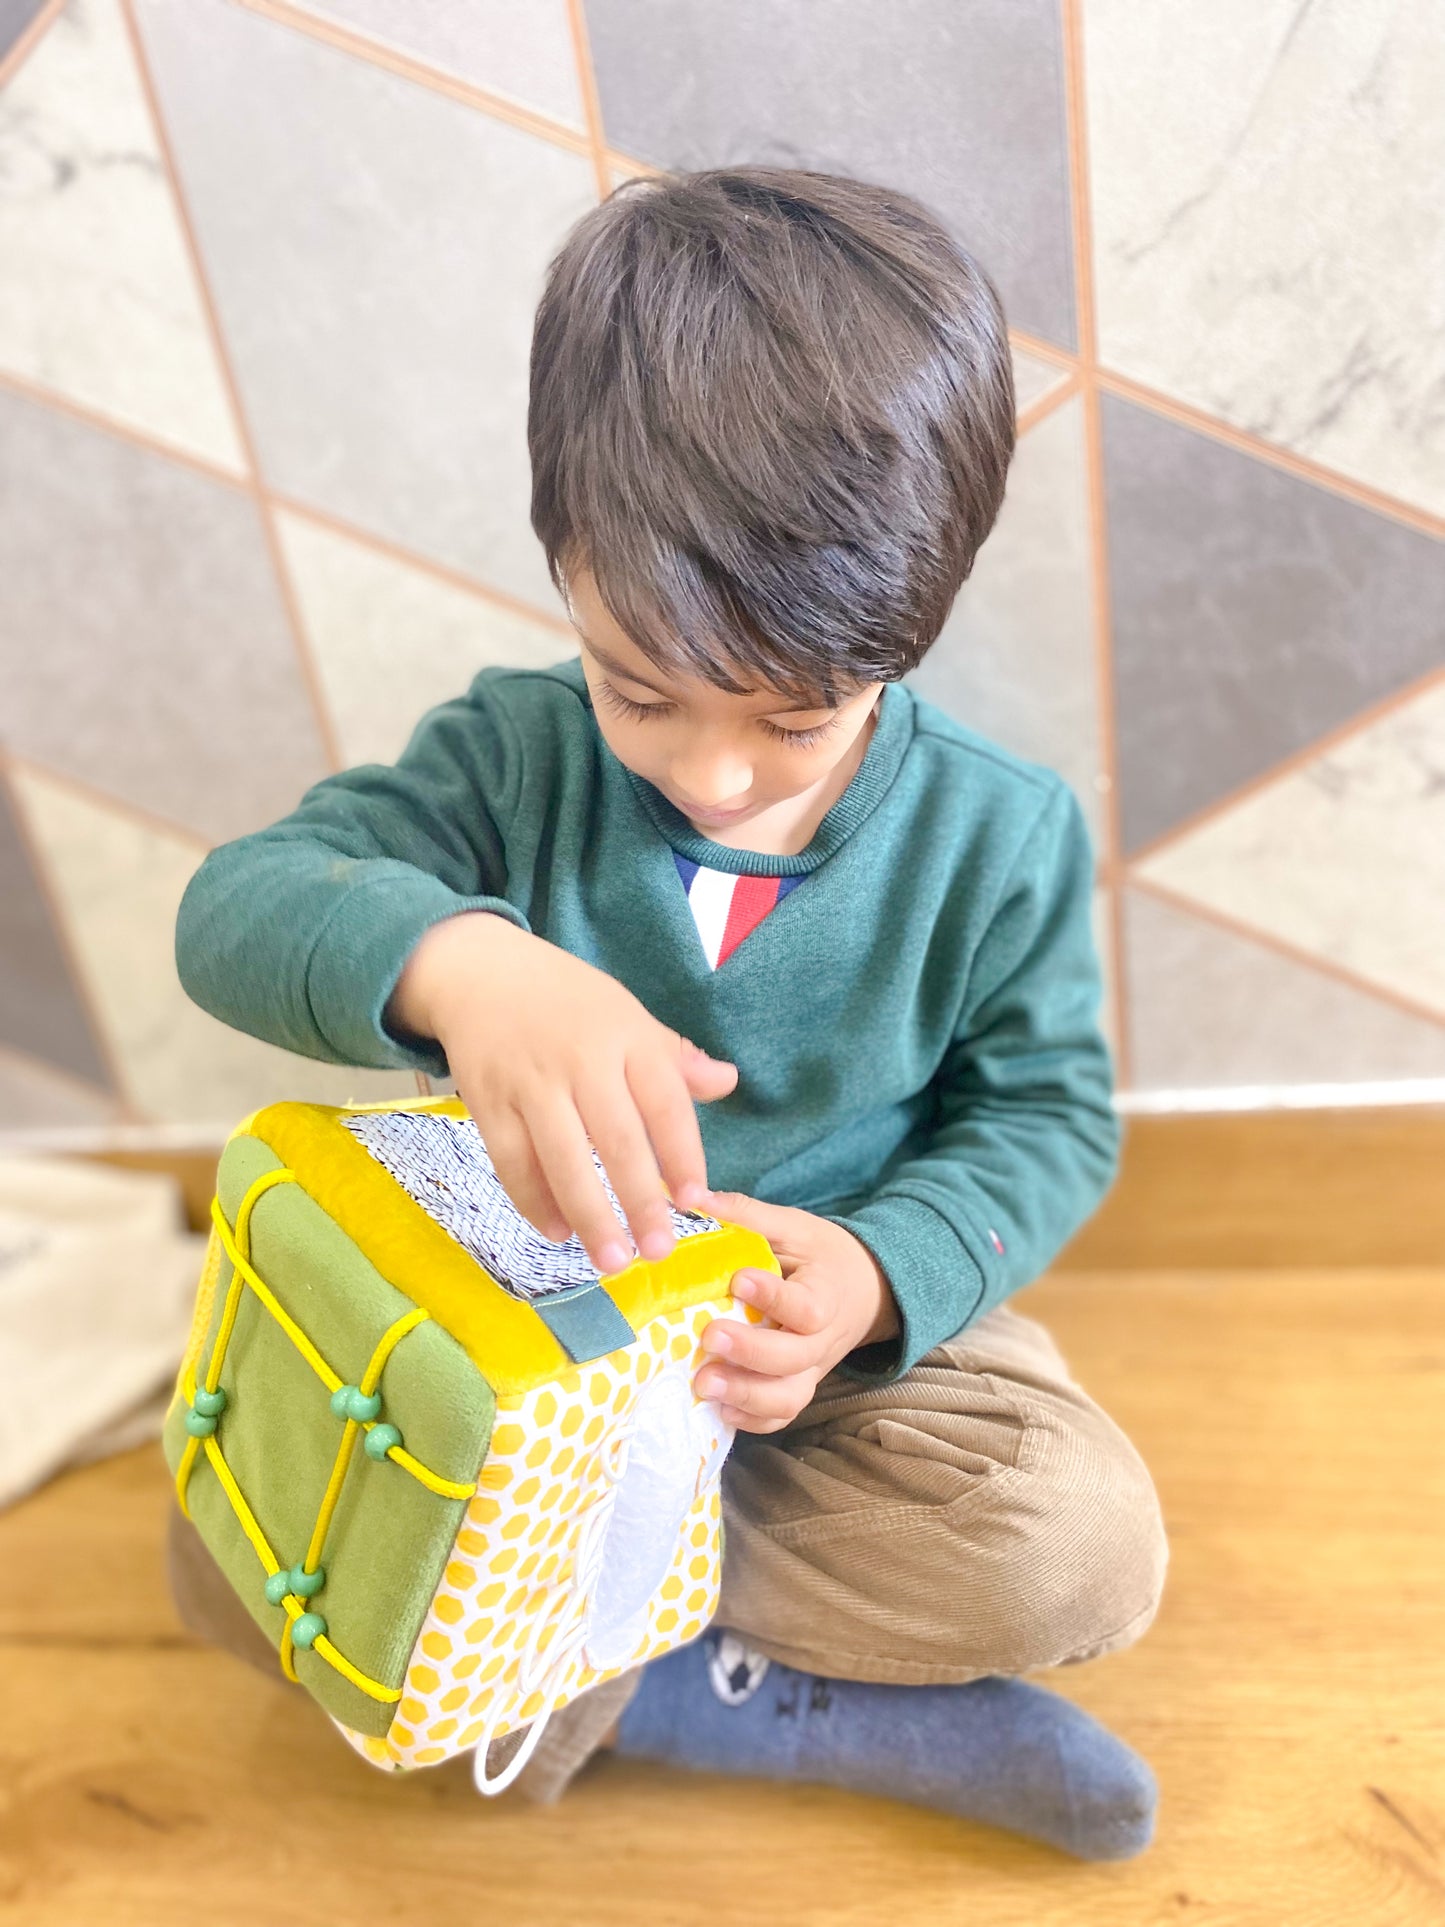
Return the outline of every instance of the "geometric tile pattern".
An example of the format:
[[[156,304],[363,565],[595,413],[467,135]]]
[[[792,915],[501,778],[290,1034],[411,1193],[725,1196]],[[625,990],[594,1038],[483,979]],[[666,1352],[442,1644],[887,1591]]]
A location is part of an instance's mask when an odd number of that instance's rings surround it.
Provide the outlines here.
[[[57,1129],[93,1129],[120,1121],[119,1102],[94,1087],[73,1080],[34,1059],[0,1050],[0,1141],[9,1131]]]
[[[1440,217],[1445,174],[1445,39],[1438,7],[1258,5],[1257,0],[1216,0],[1208,8],[1139,6],[1130,0],[1091,0],[1083,7],[1101,354],[1105,365],[1384,492],[1445,515],[1445,413],[1440,390],[1440,342],[1445,329],[1445,224]]]
[[[234,473],[244,470],[243,457],[117,0],[72,0],[0,99],[0,366]]]
[[[357,1071],[311,1062],[231,1030],[189,1002],[176,976],[173,954],[174,921],[182,892],[200,857],[198,847],[184,839],[109,810],[34,772],[19,772],[15,783],[30,833],[44,855],[60,904],[61,914],[127,1094],[141,1112],[174,1120],[227,1125],[261,1104],[285,1096],[335,1103],[415,1094],[415,1081],[409,1074]]]
[[[408,0],[304,0],[306,11],[361,32],[383,45],[579,130],[585,123],[566,0],[527,0],[527,5],[510,7],[478,6],[475,0],[428,0],[423,8]]]
[[[51,916],[5,782],[0,780],[0,989],[0,1046],[22,1051],[98,1086],[108,1085],[110,1074]]]
[[[1445,547],[1424,534],[1128,401],[1106,394],[1103,415],[1122,809],[1125,850],[1135,853],[1369,706],[1445,663]]]
[[[748,160],[887,180],[930,204],[970,246],[998,286],[1014,326],[1065,348],[1076,341],[1060,14],[1051,0],[912,0],[907,9],[858,0],[781,7],[770,0],[669,0],[586,0],[588,28],[608,145],[662,168],[694,169]]]
[[[915,684],[968,726],[1064,773],[1083,803],[1099,862],[1094,917],[1119,1085],[1140,1093],[1351,1084],[1445,1074],[1445,561],[1445,423],[1436,378],[1445,256],[1435,185],[1445,168],[1445,50],[1426,9],[1079,6],[1081,44],[1052,0],[915,0],[907,7],[589,0],[492,7],[461,0],[308,0],[277,12],[215,0],[70,0],[60,15],[0,2],[0,405],[0,721],[13,754],[0,800],[0,1132],[138,1118],[220,1124],[273,1097],[409,1095],[410,1078],[314,1066],[224,1029],[184,1000],[171,961],[174,906],[204,846],[279,815],[329,763],[393,758],[426,707],[460,693],[486,663],[548,663],[572,649],[530,522],[524,415],[533,308],[551,254],[608,175],[745,160],[830,168],[892,183],[930,203],[997,281],[1011,323],[1021,438],[997,527]]]
[[[0,59],[4,56],[18,40],[39,10],[45,0],[0,0]]]
[[[1424,693],[1237,804],[1138,866],[1142,876],[1344,970],[1413,1006],[1445,1019],[1445,680],[1443,675]]]
[[[1089,585],[1088,512],[1082,408],[1076,397],[1056,407],[1020,439],[1000,516],[932,649],[907,681],[967,725],[1023,756],[1053,766],[1070,781],[1081,801],[1097,846],[1102,842],[1101,791],[1103,772]]]
[[[1445,1027],[1415,1016],[1240,931],[1222,926],[1144,889],[1125,891],[1131,1055],[1137,1082],[1144,1089],[1205,1090],[1224,1087],[1348,1082],[1392,1078],[1445,1077]]]
[[[394,761],[424,710],[463,694],[477,671],[490,664],[543,667],[576,653],[569,628],[548,626],[533,616],[481,596],[300,515],[281,510],[278,528],[303,622],[345,764]],[[396,703],[395,674],[404,649],[407,704]]]
[[[325,769],[324,753],[252,498],[152,451],[0,389],[0,630],[23,655],[26,667],[6,705],[12,742],[19,751],[149,811],[218,839],[247,831],[287,810]]]
[[[182,179],[268,485],[560,614],[529,519],[525,415],[531,324],[547,261],[565,232],[597,199],[592,165],[580,155],[221,0],[143,0],[138,9]]]

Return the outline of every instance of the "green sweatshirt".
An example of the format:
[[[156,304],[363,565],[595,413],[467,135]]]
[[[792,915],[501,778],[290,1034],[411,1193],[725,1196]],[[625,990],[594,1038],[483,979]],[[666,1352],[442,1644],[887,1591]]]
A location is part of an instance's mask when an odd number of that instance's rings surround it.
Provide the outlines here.
[[[223,1021],[298,1053],[343,1064],[448,1071],[442,1051],[391,1036],[381,1015],[406,958],[429,925],[469,908],[494,911],[615,976],[658,1019],[740,1070],[733,1093],[698,1108],[710,1184],[831,1217],[863,1240],[887,1274],[901,1314],[901,1338],[853,1353],[848,1369],[886,1381],[1040,1273],[1104,1194],[1119,1147],[1108,1049],[1096,1026],[1101,983],[1091,931],[1092,863],[1087,831],[1073,793],[1055,774],[1003,752],[900,684],[887,684],[864,760],[804,851],[788,857],[737,850],[701,837],[664,796],[615,758],[598,729],[578,659],[545,670],[484,669],[465,696],[428,712],[395,767],[362,766],[317,783],[288,818],[211,852],[188,887],[179,915],[176,958],[187,993]],[[672,852],[725,872],[803,877],[718,968],[709,967]]]

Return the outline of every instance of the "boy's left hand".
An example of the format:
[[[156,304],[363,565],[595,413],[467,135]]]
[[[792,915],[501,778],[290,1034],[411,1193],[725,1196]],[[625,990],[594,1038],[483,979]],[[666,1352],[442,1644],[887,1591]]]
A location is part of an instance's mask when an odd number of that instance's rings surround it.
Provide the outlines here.
[[[701,1208],[763,1234],[781,1264],[782,1276],[749,1268],[733,1274],[731,1294],[765,1314],[776,1328],[715,1319],[702,1334],[702,1346],[710,1356],[693,1381],[698,1397],[719,1401],[724,1419],[740,1430],[763,1434],[784,1429],[810,1401],[821,1378],[856,1347],[893,1337],[900,1329],[897,1308],[887,1278],[867,1248],[842,1226],[799,1209],[768,1204],[742,1194],[715,1192]]]

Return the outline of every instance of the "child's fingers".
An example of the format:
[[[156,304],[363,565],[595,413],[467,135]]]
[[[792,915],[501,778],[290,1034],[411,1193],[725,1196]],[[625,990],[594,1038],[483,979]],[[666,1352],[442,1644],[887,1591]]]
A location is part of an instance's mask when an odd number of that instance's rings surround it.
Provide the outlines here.
[[[715,1319],[703,1332],[701,1341],[704,1351],[712,1358],[749,1371],[775,1377],[785,1377],[815,1367],[820,1363],[818,1338],[814,1335],[802,1335],[779,1328],[754,1327],[732,1319]]]
[[[578,1106],[582,1121],[617,1196],[633,1238],[641,1254],[652,1261],[666,1259],[676,1242],[658,1161],[620,1065],[578,1092]]]
[[[700,1396],[715,1398],[725,1412],[742,1415],[731,1420],[749,1430],[758,1429],[759,1422],[781,1425],[790,1422],[810,1401],[816,1384],[816,1374],[812,1372],[777,1378],[731,1369],[723,1373],[718,1367],[707,1367],[694,1384]],[[704,1381],[716,1379],[719,1388],[706,1394],[701,1389]]]
[[[669,1061],[664,1051],[649,1051],[629,1059],[626,1071],[628,1086],[637,1105],[671,1196],[684,1209],[706,1205],[706,1166],[701,1134],[691,1095],[675,1061]]]
[[[763,1270],[745,1269],[734,1274],[731,1283],[732,1295],[763,1313],[786,1330],[805,1335],[822,1332],[827,1321],[827,1312],[815,1288],[801,1270],[786,1278]]]
[[[540,1165],[560,1208],[585,1247],[593,1264],[605,1275],[622,1270],[633,1261],[633,1253],[595,1168],[586,1131],[575,1106],[564,1094],[538,1100],[525,1118]]]
[[[543,1236],[559,1243],[570,1235],[571,1227],[547,1181],[522,1118],[509,1107],[488,1112],[484,1118],[474,1111],[479,1133],[502,1187],[516,1208]]]

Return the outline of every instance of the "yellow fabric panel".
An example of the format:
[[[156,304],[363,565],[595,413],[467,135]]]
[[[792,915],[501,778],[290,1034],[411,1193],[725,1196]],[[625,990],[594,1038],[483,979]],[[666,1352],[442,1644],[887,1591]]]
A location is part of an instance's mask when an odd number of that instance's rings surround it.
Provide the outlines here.
[[[245,1133],[267,1144],[389,1283],[427,1311],[458,1341],[499,1396],[523,1393],[568,1371],[571,1362],[533,1309],[504,1290],[417,1204],[339,1121],[348,1114],[406,1109],[462,1117],[468,1112],[458,1099],[438,1099],[341,1108],[288,1102],[262,1109],[246,1121]],[[641,1259],[605,1281],[608,1291],[635,1330],[661,1314],[723,1293],[733,1272],[743,1267],[780,1270],[766,1240],[746,1227],[730,1226],[679,1241],[669,1259],[655,1263]]]

